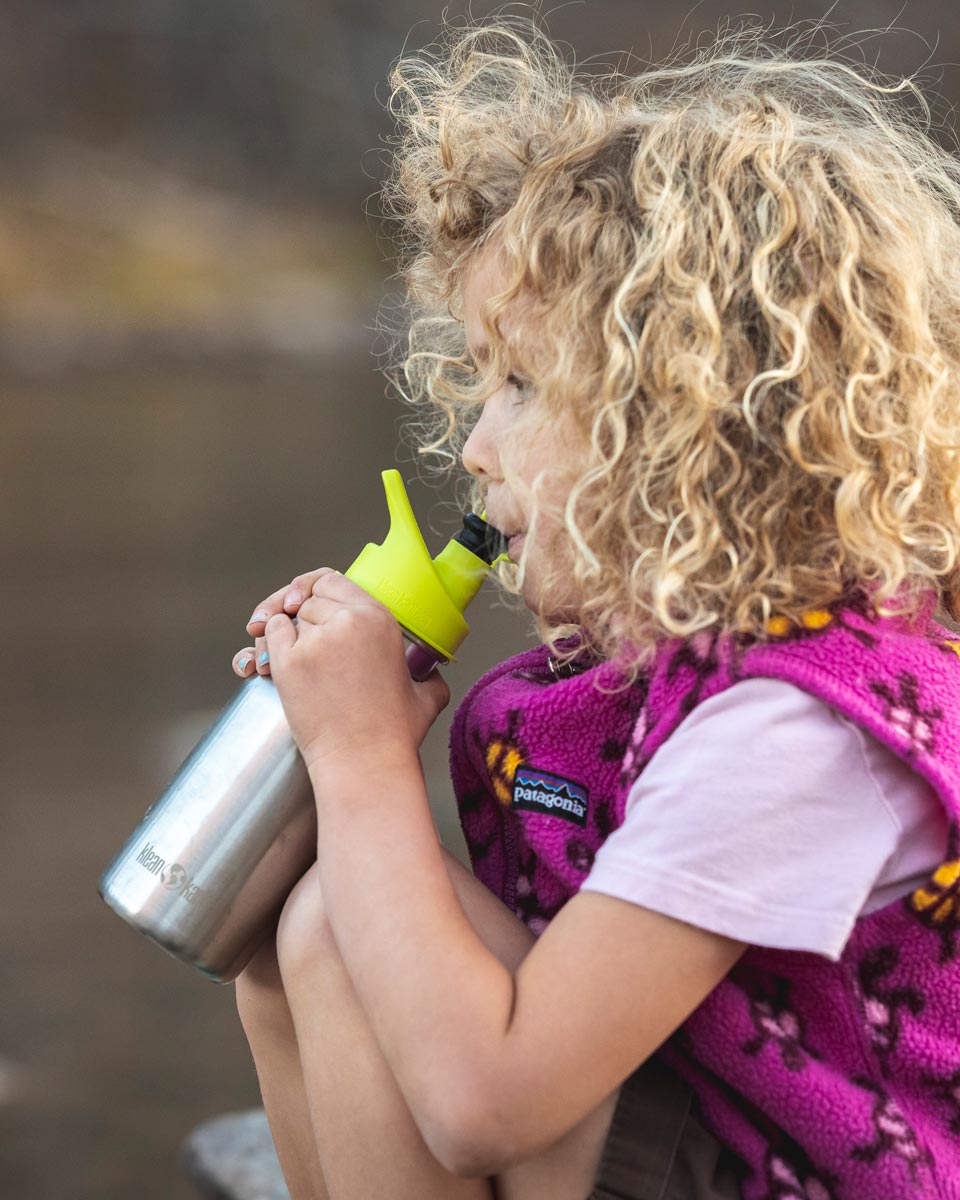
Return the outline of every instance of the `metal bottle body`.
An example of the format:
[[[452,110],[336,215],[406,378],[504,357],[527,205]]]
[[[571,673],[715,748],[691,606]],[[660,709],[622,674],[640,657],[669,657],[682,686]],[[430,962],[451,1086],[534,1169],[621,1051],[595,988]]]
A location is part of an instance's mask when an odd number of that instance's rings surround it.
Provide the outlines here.
[[[167,951],[219,982],[233,981],[274,928],[286,897],[316,857],[316,810],[310,780],[283,713],[279,694],[271,678],[256,676],[242,683],[234,699],[225,707],[102,876],[99,894],[122,918]],[[444,658],[405,631],[407,664],[414,679],[423,679]]]

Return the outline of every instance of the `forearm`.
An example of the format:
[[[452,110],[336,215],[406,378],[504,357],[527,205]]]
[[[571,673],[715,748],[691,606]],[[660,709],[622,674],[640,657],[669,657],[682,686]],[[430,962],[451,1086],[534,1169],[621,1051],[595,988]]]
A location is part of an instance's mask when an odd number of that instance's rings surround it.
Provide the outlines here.
[[[443,862],[417,754],[412,750],[386,762],[315,765],[311,772],[318,808],[318,862],[325,907],[341,955],[382,1050],[421,1129],[443,1122],[461,1126],[495,1091],[513,999],[514,978],[483,943],[464,912]]]

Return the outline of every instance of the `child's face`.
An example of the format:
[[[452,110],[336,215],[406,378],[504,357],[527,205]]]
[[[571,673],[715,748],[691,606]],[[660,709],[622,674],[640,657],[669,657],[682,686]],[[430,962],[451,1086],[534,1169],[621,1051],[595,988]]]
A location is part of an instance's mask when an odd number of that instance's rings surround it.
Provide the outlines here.
[[[556,477],[556,468],[569,444],[555,424],[549,441],[539,438],[535,443],[516,435],[520,419],[529,405],[537,403],[535,383],[518,370],[484,401],[481,414],[463,448],[462,461],[467,471],[486,485],[486,508],[488,520],[498,529],[510,537],[509,556],[515,563],[525,551],[523,598],[529,609],[556,621],[575,620],[572,595],[540,597],[544,556],[562,554],[566,544],[564,524],[544,511],[538,516],[535,544],[524,546],[532,513],[532,484],[541,471],[548,472],[538,493],[552,508],[562,500],[564,489]],[[503,290],[501,271],[492,254],[483,255],[468,269],[463,290],[463,314],[468,349],[479,365],[488,355],[487,340],[480,318],[480,309],[485,300]],[[501,316],[501,328],[508,337],[515,328],[516,303]],[[505,480],[503,456],[509,451],[512,482]]]

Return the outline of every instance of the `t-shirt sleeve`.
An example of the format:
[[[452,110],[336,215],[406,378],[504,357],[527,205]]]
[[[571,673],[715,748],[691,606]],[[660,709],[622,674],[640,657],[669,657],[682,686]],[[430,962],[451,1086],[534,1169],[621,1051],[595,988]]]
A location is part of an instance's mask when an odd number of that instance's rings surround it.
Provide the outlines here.
[[[861,732],[822,701],[784,681],[762,678],[741,681],[698,705],[651,758],[628,795],[624,822],[602,844],[582,888],[613,895],[721,934],[756,945],[814,952],[838,959],[860,911],[881,871],[896,849],[900,826],[865,762]]]

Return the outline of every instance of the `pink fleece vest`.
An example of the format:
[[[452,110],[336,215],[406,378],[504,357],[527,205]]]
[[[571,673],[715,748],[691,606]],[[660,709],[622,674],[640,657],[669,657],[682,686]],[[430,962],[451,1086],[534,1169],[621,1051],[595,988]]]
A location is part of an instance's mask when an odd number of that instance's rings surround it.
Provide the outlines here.
[[[932,619],[936,596],[928,591],[911,618],[878,617],[864,591],[854,591],[844,602],[805,615],[799,626],[775,617],[764,641],[737,633],[705,634],[659,643],[655,659],[634,686],[616,695],[608,692],[620,677],[613,662],[581,663],[558,675],[545,645],[519,654],[482,676],[460,704],[450,729],[451,770],[463,828],[475,874],[538,934],[581,885],[603,840],[623,821],[627,792],[654,752],[696,705],[746,677],[771,676],[801,687],[870,732],[929,780],[947,811],[950,824],[948,858],[920,889],[858,919],[838,963],[809,952],[748,948],[738,963],[656,1053],[694,1087],[704,1124],[743,1161],[743,1200],[960,1200],[960,660],[960,642]]]

